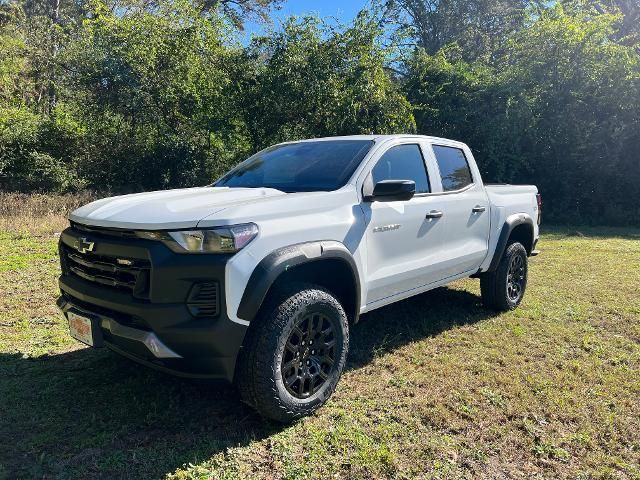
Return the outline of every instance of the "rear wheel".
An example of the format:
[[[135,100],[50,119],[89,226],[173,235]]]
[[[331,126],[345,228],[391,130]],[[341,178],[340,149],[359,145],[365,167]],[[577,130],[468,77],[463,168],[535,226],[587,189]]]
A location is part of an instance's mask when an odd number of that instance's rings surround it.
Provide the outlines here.
[[[483,303],[488,307],[503,311],[514,309],[521,303],[526,289],[528,276],[528,261],[527,252],[524,246],[518,242],[514,242],[509,245],[505,251],[495,271],[483,274],[481,278],[481,292]]]
[[[322,406],[333,392],[340,377],[346,361],[349,339],[347,318],[342,307],[332,294],[321,287],[305,285],[275,295],[271,302],[265,306],[250,328],[236,370],[235,382],[243,400],[264,416],[282,422],[288,422],[309,414]]]

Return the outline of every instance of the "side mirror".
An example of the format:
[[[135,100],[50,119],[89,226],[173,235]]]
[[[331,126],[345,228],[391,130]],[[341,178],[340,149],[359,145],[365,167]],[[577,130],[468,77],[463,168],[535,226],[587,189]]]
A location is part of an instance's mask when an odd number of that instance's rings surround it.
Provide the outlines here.
[[[367,201],[378,201],[382,202],[399,201],[406,201],[411,199],[415,194],[415,182],[410,180],[384,180],[377,183],[376,184],[371,195],[366,198]]]

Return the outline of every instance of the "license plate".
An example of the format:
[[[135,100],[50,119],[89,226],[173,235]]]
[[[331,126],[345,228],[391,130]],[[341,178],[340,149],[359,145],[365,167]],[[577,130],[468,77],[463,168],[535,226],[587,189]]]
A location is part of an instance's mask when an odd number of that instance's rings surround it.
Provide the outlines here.
[[[70,335],[74,338],[88,345],[93,346],[94,342],[92,331],[92,324],[90,319],[72,312],[68,312],[67,315],[69,325]]]

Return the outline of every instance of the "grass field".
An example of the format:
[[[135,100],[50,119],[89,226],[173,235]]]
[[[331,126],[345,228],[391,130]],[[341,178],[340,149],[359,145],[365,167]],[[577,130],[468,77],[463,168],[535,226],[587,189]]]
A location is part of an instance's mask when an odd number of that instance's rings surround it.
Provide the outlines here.
[[[271,479],[292,478],[640,478],[640,229],[549,229],[540,240],[541,255],[531,261],[530,284],[523,305],[516,311],[498,315],[480,306],[478,281],[465,280],[366,315],[352,330],[352,344],[348,367],[333,398],[316,415],[286,427],[265,421],[239,402],[233,390],[224,384],[188,381],[153,372],[103,350],[85,348],[68,337],[66,325],[54,306],[58,267],[54,231],[65,222],[52,216],[43,221],[13,217],[3,220],[0,236],[0,478],[260,478]]]

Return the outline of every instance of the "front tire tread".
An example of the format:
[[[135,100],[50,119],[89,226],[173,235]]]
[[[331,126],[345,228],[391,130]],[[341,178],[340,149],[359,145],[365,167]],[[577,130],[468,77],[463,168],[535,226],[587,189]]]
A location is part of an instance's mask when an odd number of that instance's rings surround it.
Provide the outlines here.
[[[299,284],[284,288],[278,288],[270,297],[250,327],[239,358],[234,381],[243,401],[251,406],[264,416],[283,423],[289,422],[312,413],[325,403],[334,390],[346,361],[348,346],[348,320],[341,305],[331,292],[320,286],[308,284]],[[337,372],[326,387],[322,387],[318,396],[309,402],[298,400],[288,394],[285,388],[277,383],[280,366],[276,360],[283,333],[304,309],[317,303],[321,303],[332,310],[339,316],[342,327],[343,349],[338,360]]]

